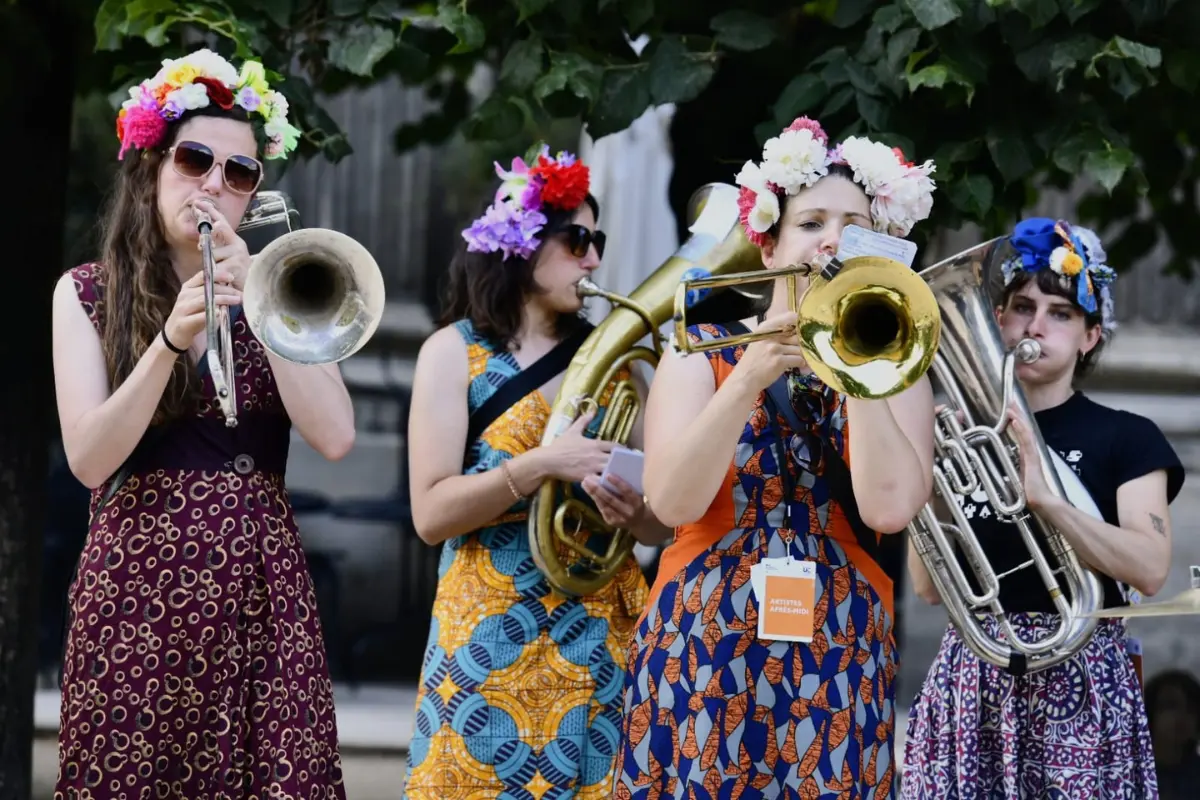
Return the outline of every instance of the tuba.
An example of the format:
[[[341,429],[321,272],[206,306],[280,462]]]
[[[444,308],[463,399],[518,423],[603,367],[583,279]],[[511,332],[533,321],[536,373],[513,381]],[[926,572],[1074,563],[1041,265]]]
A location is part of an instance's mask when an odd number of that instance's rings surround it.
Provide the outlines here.
[[[611,393],[596,436],[622,445],[627,443],[643,403],[632,380],[616,378],[640,360],[656,367],[664,345],[658,328],[671,319],[676,288],[682,278],[750,269],[760,261],[759,250],[746,240],[739,224],[736,187],[713,182],[695,191],[688,204],[689,238],[628,297],[603,290],[587,279],[577,287],[581,296],[600,296],[614,305],[613,310],[587,337],[569,364],[553,404],[541,445],[549,445],[589,408],[597,407],[602,396]],[[629,531],[608,526],[586,498],[576,497],[574,488],[547,479],[532,498],[528,521],[529,544],[535,562],[555,591],[576,597],[595,593],[611,581],[630,556],[635,542]],[[636,344],[649,334],[652,348]]]
[[[250,269],[244,281],[242,307],[250,329],[268,351],[290,362],[307,365],[336,364],[359,350],[373,336],[382,316],[385,294],[381,270],[366,248],[352,238],[332,229],[300,229],[299,215],[286,194],[275,190],[258,192],[236,230],[240,236],[281,228],[285,231],[252,257]],[[193,207],[199,229],[206,297],[207,360],[216,394],[227,428],[237,426],[237,401],[230,321],[226,308],[215,304],[213,297],[214,264],[211,241],[212,218],[199,203]]]
[[[1103,606],[1103,589],[1096,574],[1085,566],[1059,531],[1026,508],[1015,435],[1008,431],[1006,409],[1014,406],[1030,426],[1042,458],[1044,476],[1053,491],[1079,509],[1099,518],[1101,514],[1084,486],[1059,455],[1045,445],[1014,374],[1017,362],[1030,363],[1040,355],[1040,345],[1027,338],[1006,353],[995,319],[989,289],[998,284],[1000,266],[1012,249],[1004,236],[967,250],[918,273],[935,295],[942,317],[941,341],[930,371],[933,389],[948,401],[935,422],[934,492],[949,520],[941,521],[933,502],[927,504],[907,528],[912,544],[925,565],[954,625],[970,650],[983,660],[1016,675],[1047,668],[1069,659],[1088,642],[1099,620],[1087,616]],[[999,579],[1025,568],[1034,568],[1048,589],[1060,618],[1055,632],[1039,641],[1029,641],[1014,631],[999,600]],[[998,576],[985,557],[977,537],[957,500],[982,491],[1001,519],[1015,523],[1030,560]],[[982,589],[976,594],[955,555],[957,543]],[[988,634],[977,615],[995,614],[1003,639]],[[1044,541],[1052,557],[1048,559],[1038,540]]]

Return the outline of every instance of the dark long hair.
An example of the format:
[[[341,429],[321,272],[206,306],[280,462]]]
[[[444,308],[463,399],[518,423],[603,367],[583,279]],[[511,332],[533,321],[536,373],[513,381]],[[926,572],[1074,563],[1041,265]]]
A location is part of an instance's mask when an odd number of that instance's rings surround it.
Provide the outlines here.
[[[105,279],[102,325],[102,343],[110,385],[114,391],[125,381],[168,319],[182,285],[171,263],[168,243],[158,211],[158,174],[168,149],[175,143],[184,120],[199,116],[217,116],[249,122],[248,114],[238,106],[228,111],[209,105],[170,123],[160,145],[151,150],[127,152],[102,219],[102,263]],[[178,358],[152,421],[157,424],[193,412],[201,383],[196,367],[189,358]],[[260,125],[254,125],[260,160],[266,142]]]
[[[1084,312],[1076,298],[1074,281],[1067,285],[1058,274],[1049,269],[1042,269],[1035,272],[1018,271],[1002,293],[1001,308],[1007,308],[1015,293],[1032,282],[1045,294],[1057,296],[1067,300],[1076,308],[1085,314],[1085,324],[1089,329],[1102,323],[1102,314],[1099,306],[1095,312]],[[1084,378],[1093,371],[1108,340],[1108,335],[1104,334],[1089,352],[1077,358],[1074,374],[1075,379]]]
[[[484,253],[468,251],[466,240],[460,241],[450,265],[448,284],[438,326],[443,327],[462,319],[468,319],[478,332],[502,348],[511,348],[521,325],[524,305],[528,297],[543,290],[534,281],[534,270],[545,244],[545,238],[529,259],[515,256],[504,261],[502,252]],[[560,337],[569,336],[587,322],[582,310],[576,314],[560,314],[556,322],[556,334]],[[543,231],[553,231],[571,222],[577,212],[543,208],[547,221]],[[599,204],[589,193],[585,200],[599,222]],[[479,207],[479,215],[483,214],[494,198],[491,194]]]

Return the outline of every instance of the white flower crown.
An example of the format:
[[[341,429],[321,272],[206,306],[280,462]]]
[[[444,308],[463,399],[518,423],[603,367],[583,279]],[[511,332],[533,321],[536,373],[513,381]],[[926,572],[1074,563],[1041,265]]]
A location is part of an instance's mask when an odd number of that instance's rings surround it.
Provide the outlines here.
[[[853,180],[860,185],[871,199],[871,213],[875,231],[905,237],[916,223],[927,218],[931,212],[936,185],[930,177],[935,168],[931,160],[919,166],[908,161],[900,150],[862,137],[849,137],[834,149],[828,149],[828,136],[817,121],[801,116],[778,136],[766,141],[761,165],[748,160],[734,179],[740,189],[738,202],[741,220],[748,239],[761,247],[765,243],[767,233],[780,219],[782,195],[793,196],[826,176],[831,165],[844,164],[853,171]]]

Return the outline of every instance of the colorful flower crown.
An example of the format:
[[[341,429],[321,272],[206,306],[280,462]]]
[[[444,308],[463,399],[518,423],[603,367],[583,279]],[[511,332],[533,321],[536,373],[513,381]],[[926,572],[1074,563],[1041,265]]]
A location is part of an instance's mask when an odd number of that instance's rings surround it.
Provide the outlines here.
[[[907,161],[900,150],[862,137],[850,137],[833,149],[827,149],[828,137],[818,122],[801,116],[779,135],[765,142],[761,165],[748,160],[734,180],[741,187],[738,201],[741,221],[748,239],[760,247],[765,243],[767,232],[779,221],[782,195],[793,196],[826,176],[832,164],[845,164],[853,171],[853,178],[871,199],[871,212],[876,231],[899,237],[906,236],[915,224],[929,216],[935,183],[929,176],[935,171],[932,160],[919,166]]]
[[[503,261],[515,255],[528,259],[540,245],[539,234],[548,221],[543,209],[551,208],[569,212],[575,211],[586,199],[589,189],[589,169],[572,154],[561,150],[553,159],[547,145],[539,145],[525,155],[533,166],[526,165],[526,158],[513,158],[511,170],[504,170],[498,162],[494,164],[497,176],[503,180],[491,204],[483,215],[462,232],[470,252],[503,252]]]
[[[257,61],[244,61],[240,73],[223,57],[207,49],[202,49],[178,59],[165,59],[157,75],[129,89],[130,98],[124,102],[117,118],[117,135],[121,145],[118,157],[121,161],[129,148],[146,150],[157,146],[163,139],[169,122],[177,120],[188,112],[215,105],[227,111],[238,105],[247,112],[261,116],[268,143],[265,155],[268,159],[285,158],[296,146],[301,131],[287,123],[288,102],[282,94],[269,88],[263,66]]]
[[[1018,253],[1001,264],[1004,282],[1007,287],[1020,271],[1034,273],[1048,268],[1058,275],[1063,286],[1069,290],[1074,286],[1076,303],[1088,314],[1100,311],[1102,330],[1107,333],[1116,327],[1112,297],[1110,286],[1117,278],[1116,272],[1105,264],[1106,254],[1097,235],[1089,229],[1048,218],[1031,218],[1022,221],[1015,226],[1009,241]]]

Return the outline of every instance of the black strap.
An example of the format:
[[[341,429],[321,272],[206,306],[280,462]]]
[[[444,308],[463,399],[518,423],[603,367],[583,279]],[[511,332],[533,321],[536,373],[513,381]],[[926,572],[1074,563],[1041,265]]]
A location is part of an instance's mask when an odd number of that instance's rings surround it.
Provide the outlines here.
[[[580,330],[563,340],[533,364],[507,380],[481,405],[470,415],[466,440],[468,451],[490,424],[515,404],[564,370],[594,327],[590,325],[586,325]]]

